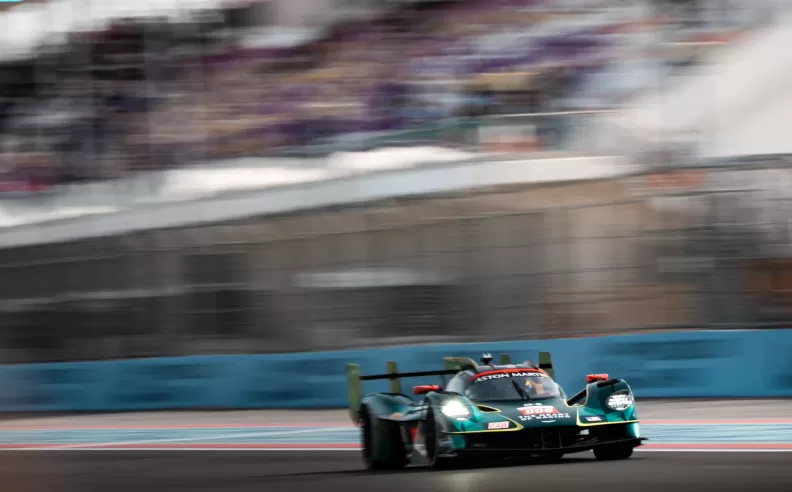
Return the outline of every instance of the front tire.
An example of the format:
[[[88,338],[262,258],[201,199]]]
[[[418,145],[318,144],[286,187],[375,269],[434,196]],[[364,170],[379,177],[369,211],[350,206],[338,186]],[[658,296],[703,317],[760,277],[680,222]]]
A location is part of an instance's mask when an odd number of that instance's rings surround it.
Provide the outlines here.
[[[422,422],[423,428],[422,432],[424,436],[428,466],[433,469],[438,470],[444,470],[452,468],[453,463],[451,458],[438,456],[439,440],[439,435],[438,428],[433,409],[431,407],[427,410],[426,421]]]
[[[394,422],[380,420],[370,414],[368,408],[364,406],[360,411],[359,424],[361,431],[361,451],[364,464],[367,470],[394,470],[404,468],[407,464],[406,452],[403,443],[398,425]]]
[[[634,449],[632,446],[616,445],[608,445],[595,448],[593,451],[596,459],[602,461],[607,461],[622,460],[630,458],[632,456]]]

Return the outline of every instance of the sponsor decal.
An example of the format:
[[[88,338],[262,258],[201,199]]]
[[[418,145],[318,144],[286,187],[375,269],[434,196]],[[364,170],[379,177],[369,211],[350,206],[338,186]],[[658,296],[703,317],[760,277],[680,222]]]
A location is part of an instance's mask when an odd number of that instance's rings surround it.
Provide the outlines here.
[[[475,378],[474,381],[477,382],[492,380],[497,379],[517,377],[546,377],[544,373],[526,371],[528,372],[508,372],[486,375]]]
[[[521,413],[520,420],[525,421],[534,420],[547,421],[551,421],[559,419],[566,419],[570,418],[570,413],[561,412],[553,406],[537,404],[536,406],[526,406],[517,409]]]
[[[491,430],[494,429],[508,429],[510,425],[511,424],[507,421],[503,421],[505,422],[493,422],[489,423],[487,428]]]
[[[533,406],[518,408],[521,414],[525,416],[540,414],[555,414],[560,412],[554,407],[547,405],[541,405],[537,406]]]
[[[606,405],[610,408],[617,411],[623,411],[630,407],[633,403],[633,400],[630,394],[626,393],[623,389],[622,391],[615,393],[610,396],[606,402]]]
[[[585,417],[585,420],[589,422],[601,422],[602,420],[602,418],[598,416],[591,416],[589,417]]]
[[[391,418],[395,419],[399,419],[400,418],[405,414],[398,412],[391,414]]]
[[[528,415],[524,415],[519,417],[521,421],[539,420],[545,422],[557,420],[562,419],[567,419],[571,418],[569,413],[558,412],[560,413],[548,414]]]

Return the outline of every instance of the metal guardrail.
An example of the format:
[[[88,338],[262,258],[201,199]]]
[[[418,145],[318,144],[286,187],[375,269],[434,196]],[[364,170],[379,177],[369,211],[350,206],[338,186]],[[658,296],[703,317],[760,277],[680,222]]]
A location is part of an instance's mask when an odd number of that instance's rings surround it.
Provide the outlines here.
[[[498,114],[477,117],[450,118],[425,125],[418,128],[373,134],[350,135],[329,139],[324,139],[308,145],[275,149],[260,156],[315,157],[322,157],[338,152],[364,151],[387,147],[430,145],[440,145],[464,148],[468,150],[489,150],[501,140],[537,140],[532,143],[525,143],[522,149],[549,150],[590,150],[580,146],[579,142],[592,120],[618,110],[574,111]]]

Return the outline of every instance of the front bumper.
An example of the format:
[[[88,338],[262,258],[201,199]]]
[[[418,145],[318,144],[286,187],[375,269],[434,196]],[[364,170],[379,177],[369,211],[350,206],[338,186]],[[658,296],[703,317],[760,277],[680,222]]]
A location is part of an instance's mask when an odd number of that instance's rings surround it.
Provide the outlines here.
[[[513,455],[532,455],[556,453],[574,453],[592,450],[596,447],[607,445],[640,446],[646,439],[637,436],[627,425],[609,425],[586,429],[578,427],[559,427],[543,429],[526,429],[515,432],[490,432],[450,434],[444,440],[447,445],[443,454],[447,456],[487,453],[499,453]]]

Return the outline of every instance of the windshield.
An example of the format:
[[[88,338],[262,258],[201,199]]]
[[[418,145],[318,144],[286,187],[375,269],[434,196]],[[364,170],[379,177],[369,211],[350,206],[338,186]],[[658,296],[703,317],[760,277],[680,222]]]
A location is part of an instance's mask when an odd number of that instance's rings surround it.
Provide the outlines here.
[[[478,402],[515,400],[524,401],[535,401],[563,397],[561,388],[550,378],[540,373],[510,373],[504,372],[495,374],[491,377],[485,376],[473,379],[465,393],[470,400]]]

